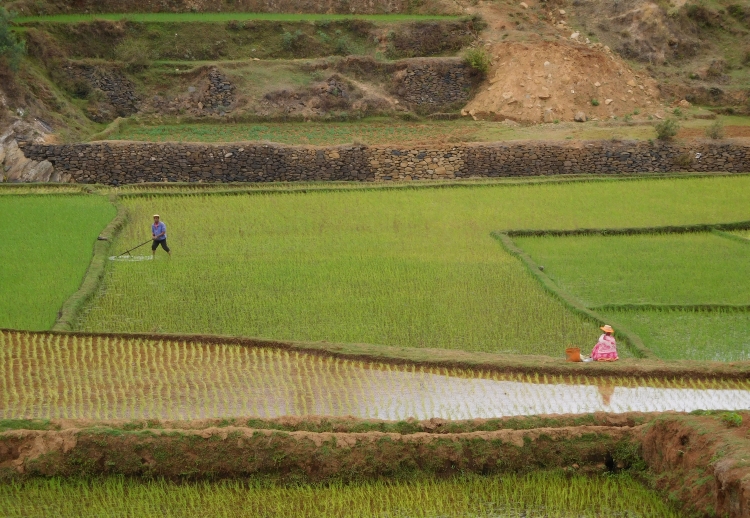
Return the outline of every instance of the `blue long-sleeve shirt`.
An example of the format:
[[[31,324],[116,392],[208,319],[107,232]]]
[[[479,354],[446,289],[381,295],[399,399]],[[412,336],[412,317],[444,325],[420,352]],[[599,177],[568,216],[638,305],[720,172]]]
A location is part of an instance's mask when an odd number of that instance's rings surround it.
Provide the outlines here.
[[[152,224],[152,234],[157,237],[157,241],[166,240],[166,226],[164,222],[161,221],[157,224]],[[164,235],[160,236],[163,231]]]

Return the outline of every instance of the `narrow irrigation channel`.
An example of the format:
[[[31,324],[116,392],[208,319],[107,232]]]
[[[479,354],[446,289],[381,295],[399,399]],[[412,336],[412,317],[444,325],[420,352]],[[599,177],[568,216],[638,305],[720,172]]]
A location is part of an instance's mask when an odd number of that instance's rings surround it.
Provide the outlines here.
[[[636,378],[616,378],[605,380],[583,376],[541,376],[373,363],[313,355],[293,351],[226,344],[198,344],[181,341],[156,341],[128,338],[11,333],[0,333],[0,419],[65,418],[94,419],[182,419],[327,415],[394,420],[439,418],[463,419],[544,414],[574,414],[596,412],[733,410],[750,409],[750,381],[673,381]]]

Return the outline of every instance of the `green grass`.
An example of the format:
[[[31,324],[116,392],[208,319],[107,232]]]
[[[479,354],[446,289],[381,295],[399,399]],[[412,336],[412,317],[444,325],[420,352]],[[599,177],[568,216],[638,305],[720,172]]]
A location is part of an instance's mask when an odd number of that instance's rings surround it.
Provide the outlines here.
[[[605,315],[625,325],[632,331],[638,334],[655,354],[662,359],[674,360],[681,359],[719,361],[750,361],[750,313],[735,311],[708,311],[650,310],[648,311],[629,311],[605,312]]]
[[[373,15],[314,14],[296,13],[269,13],[223,12],[221,13],[115,13],[93,14],[78,14],[20,17],[15,18],[14,22],[18,24],[33,22],[77,23],[103,20],[166,23],[171,22],[214,22],[243,21],[250,20],[288,22],[313,21],[365,20],[375,22],[402,22],[436,20],[455,20],[461,18],[457,16],[433,15],[393,14]]]
[[[0,197],[0,296],[0,328],[12,328],[36,330],[46,330],[52,326],[64,301],[78,289],[92,256],[92,249],[98,234],[115,215],[115,208],[102,196],[51,195],[37,196],[8,196]]]
[[[167,223],[174,256],[170,262],[161,254],[154,263],[117,263],[109,270],[105,287],[80,327],[86,330],[192,332],[234,334],[285,339],[375,343],[402,346],[559,355],[568,343],[589,344],[598,334],[596,327],[570,314],[561,304],[547,295],[518,261],[504,252],[489,232],[502,229],[643,226],[747,219],[750,177],[735,177],[607,182],[606,190],[617,193],[605,212],[589,209],[605,187],[600,183],[581,183],[294,194],[133,198],[124,201],[133,216],[116,246],[123,248],[148,236],[150,215],[159,211]]]
[[[555,472],[538,472],[528,475],[478,476],[444,479],[420,479],[406,482],[394,481],[365,482],[348,485],[281,486],[269,483],[244,483],[240,481],[177,484],[159,480],[144,482],[121,478],[110,478],[93,481],[52,479],[0,485],[0,506],[8,518],[53,516],[80,517],[107,517],[118,516],[141,517],[194,517],[211,516],[234,517],[393,517],[461,517],[494,516],[539,518],[543,517],[600,518],[627,516],[678,517],[677,513],[662,502],[659,496],[627,476],[568,476]]]
[[[392,120],[375,119],[362,122],[336,123],[315,122],[297,123],[225,124],[220,125],[188,124],[158,126],[132,125],[125,126],[121,131],[111,136],[110,140],[201,142],[271,141],[288,144],[333,145],[350,143],[356,140],[370,145],[442,140],[463,141],[476,140],[477,124],[472,121],[396,122]]]
[[[203,124],[199,123],[149,124],[123,124],[119,132],[110,136],[109,140],[128,140],[166,142],[233,142],[253,140],[266,140],[288,144],[333,145],[350,143],[356,140],[370,145],[416,143],[486,142],[514,140],[608,139],[612,138],[645,140],[654,138],[654,129],[650,124],[632,125],[610,122],[572,123],[511,127],[502,123],[464,119],[449,121],[405,121],[382,118],[369,118],[350,122],[280,122]],[[281,80],[291,87],[301,83],[292,81],[298,77],[305,80],[305,84],[313,80],[308,72],[292,71],[290,65],[271,62],[248,62],[237,66],[232,73],[243,77],[247,89],[255,95],[262,95],[274,81],[279,84],[278,71],[266,80],[264,70],[273,67],[288,69],[289,80]],[[714,121],[688,120],[683,123],[684,132],[691,136],[704,136],[705,127]],[[153,71],[155,82],[163,83],[166,75],[177,66],[195,67],[197,63],[185,62],[171,62],[171,68],[167,71],[166,64]],[[721,117],[728,127],[738,131],[750,123],[749,117]]]
[[[529,253],[562,288],[576,296],[588,306],[647,303],[662,304],[750,304],[750,246],[709,233],[688,234],[643,235],[610,237],[600,236],[520,238],[514,241]]]

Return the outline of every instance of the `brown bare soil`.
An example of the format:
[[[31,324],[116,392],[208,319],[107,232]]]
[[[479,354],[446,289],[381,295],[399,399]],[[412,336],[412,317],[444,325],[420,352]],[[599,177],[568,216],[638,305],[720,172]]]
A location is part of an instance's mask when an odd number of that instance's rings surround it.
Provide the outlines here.
[[[637,110],[644,113],[656,113],[660,109],[658,84],[646,75],[634,72],[623,60],[610,53],[578,43],[547,42],[525,43],[510,42],[497,44],[491,47],[494,64],[489,73],[489,82],[465,107],[464,112],[476,118],[538,123],[558,121],[572,121],[578,112],[584,112],[587,118],[603,120],[632,113]]]
[[[663,492],[670,494],[672,499],[682,502],[686,511],[702,516],[750,517],[750,442],[747,437],[747,424],[742,428],[733,428],[714,416],[673,416],[659,418],[647,427],[642,439],[642,454],[655,476],[656,487]],[[750,420],[749,413],[743,413],[743,424]]]

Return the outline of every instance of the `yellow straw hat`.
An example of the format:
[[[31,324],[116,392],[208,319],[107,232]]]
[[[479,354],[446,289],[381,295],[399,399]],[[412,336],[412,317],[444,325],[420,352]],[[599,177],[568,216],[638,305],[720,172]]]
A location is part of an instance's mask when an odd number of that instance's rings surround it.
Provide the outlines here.
[[[613,333],[614,331],[614,329],[609,325],[603,325],[605,326],[601,326],[600,329],[606,332]]]
[[[156,218],[161,216],[158,214],[154,214],[153,217]]]

